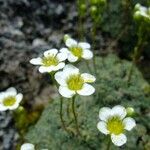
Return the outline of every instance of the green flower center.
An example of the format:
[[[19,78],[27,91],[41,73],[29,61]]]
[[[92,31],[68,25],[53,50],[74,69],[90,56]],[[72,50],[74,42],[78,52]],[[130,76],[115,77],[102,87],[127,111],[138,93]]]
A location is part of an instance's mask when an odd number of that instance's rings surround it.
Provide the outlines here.
[[[124,129],[124,125],[121,119],[117,116],[113,117],[112,117],[108,119],[107,125],[107,129],[108,129],[110,133],[112,133],[116,135],[120,135],[119,134],[123,133]]]
[[[73,54],[75,56],[81,58],[81,57],[83,53],[83,49],[80,47],[71,47],[70,50]]]
[[[83,89],[82,88],[84,83],[84,79],[82,78],[80,74],[76,74],[78,75],[70,75],[68,79],[67,80],[67,84],[69,89],[71,90],[75,90],[75,91]]]
[[[6,97],[3,101],[3,105],[6,106],[13,106],[15,104],[16,100],[17,99],[13,96],[10,96]]]
[[[49,66],[53,66],[51,65],[57,66],[59,62],[57,58],[55,57],[57,56],[52,55],[51,56],[45,57],[43,57],[42,62],[44,65],[44,66],[48,67]]]

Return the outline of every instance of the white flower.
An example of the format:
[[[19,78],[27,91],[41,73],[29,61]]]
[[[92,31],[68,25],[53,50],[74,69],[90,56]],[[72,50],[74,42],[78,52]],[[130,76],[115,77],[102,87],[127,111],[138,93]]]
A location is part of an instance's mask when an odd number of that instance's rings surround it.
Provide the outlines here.
[[[67,39],[66,37],[65,43],[68,48],[62,48],[60,51],[64,53],[67,53],[68,55],[68,61],[71,62],[75,62],[82,58],[88,60],[92,58],[93,56],[92,50],[91,52],[90,49],[91,47],[89,43],[83,42],[79,42],[79,43],[75,40],[69,37]]]
[[[24,143],[21,147],[21,149],[19,150],[35,150],[35,146],[33,144],[29,143]]]
[[[138,4],[135,5],[135,10],[134,17],[137,18],[142,17],[148,19],[150,22],[150,19],[149,8],[143,6],[138,3]]]
[[[66,65],[63,70],[56,73],[55,76],[56,81],[60,84],[59,88],[59,92],[63,97],[70,98],[74,95],[77,94],[81,95],[86,96],[93,94],[95,92],[95,88],[89,84],[87,83],[91,83],[95,81],[96,79],[95,77],[87,73],[80,74],[79,69],[71,65]]]
[[[24,96],[20,93],[17,94],[17,92],[15,88],[12,87],[3,92],[0,92],[0,111],[5,111],[9,109],[9,110],[13,110],[17,108],[18,108],[19,104],[21,101],[23,97]]]
[[[111,135],[111,139],[114,144],[118,146],[121,146],[126,143],[127,139],[126,135],[124,134],[124,130],[128,130],[129,131],[133,129],[136,125],[135,121],[134,119],[130,117],[126,117],[127,113],[125,108],[123,106],[117,105],[111,109],[107,107],[105,107],[101,108],[99,113],[99,117],[101,121],[97,124],[97,128],[104,134],[106,135],[109,134]]]
[[[67,54],[65,53],[59,53],[57,49],[52,49],[48,50],[44,52],[44,56],[42,58],[40,57],[31,59],[30,62],[31,64],[36,65],[40,65],[39,70],[39,72],[43,73],[48,72],[56,71],[62,69],[65,65],[66,64],[62,61],[65,61],[67,58]]]

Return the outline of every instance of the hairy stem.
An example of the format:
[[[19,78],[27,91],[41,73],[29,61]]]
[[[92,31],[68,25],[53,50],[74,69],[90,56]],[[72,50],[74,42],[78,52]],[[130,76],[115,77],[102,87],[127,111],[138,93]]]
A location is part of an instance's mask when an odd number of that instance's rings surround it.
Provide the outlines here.
[[[78,121],[75,109],[75,96],[73,96],[72,101],[72,109],[75,121],[77,133],[79,136],[81,135],[79,129]]]

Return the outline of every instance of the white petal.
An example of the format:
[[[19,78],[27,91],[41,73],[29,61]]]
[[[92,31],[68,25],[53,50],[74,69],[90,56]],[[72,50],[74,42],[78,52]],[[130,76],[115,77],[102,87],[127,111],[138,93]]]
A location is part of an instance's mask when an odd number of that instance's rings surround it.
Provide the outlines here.
[[[60,51],[62,53],[66,53],[67,54],[71,52],[67,49],[69,48],[61,48]]]
[[[54,66],[47,67],[43,66],[40,66],[39,69],[40,74],[41,73],[52,72],[54,67]]]
[[[2,101],[5,97],[6,93],[5,95],[5,92],[0,92],[0,102],[2,102]]]
[[[0,105],[0,111],[6,111],[8,108],[1,104]]]
[[[95,88],[92,86],[86,83],[84,84],[82,89],[77,91],[78,94],[80,95],[87,96],[91,95],[95,92]]]
[[[64,68],[65,64],[66,63],[62,62],[60,63],[56,66],[53,67],[53,71],[56,71],[61,69]]]
[[[53,55],[55,56],[58,52],[58,50],[56,49],[51,49],[46,51],[45,50],[44,55],[45,57]]]
[[[73,97],[74,94],[75,96],[75,91],[70,90],[66,87],[60,86],[59,89],[59,93],[64,97],[69,98]]]
[[[108,118],[111,117],[111,109],[107,107],[104,107],[100,109],[99,114],[99,118],[103,121],[107,121]]]
[[[17,103],[20,103],[23,98],[23,94],[20,93],[16,95],[16,99]]]
[[[35,150],[35,146],[33,144],[29,143],[24,143],[21,147],[21,149],[19,150]]]
[[[78,59],[79,58],[75,56],[71,53],[69,53],[68,56],[68,61],[71,62],[76,62]]]
[[[68,38],[65,43],[67,47],[77,46],[77,41],[71,38]]]
[[[129,131],[133,129],[136,125],[135,120],[132,118],[130,117],[125,118],[123,121],[124,126],[125,124],[125,129]]]
[[[112,115],[115,116],[119,116],[122,120],[126,115],[127,113],[125,108],[122,106],[120,105],[116,105],[118,106],[114,106],[111,111]]]
[[[42,60],[39,56],[38,58],[34,58],[30,60],[30,63],[34,65],[42,65]]]
[[[89,43],[85,42],[81,42],[78,44],[80,48],[81,47],[83,49],[90,49],[91,47]]]
[[[80,76],[84,78],[84,82],[86,82],[90,83],[95,82],[96,78],[92,75],[87,73],[82,73],[84,74],[80,74],[82,75]]]
[[[117,146],[121,146],[126,143],[127,139],[127,137],[123,134],[116,135],[112,134],[111,137],[112,142]]]
[[[83,50],[83,55],[82,56],[83,58],[88,60],[92,58],[93,56],[93,52],[89,50]]]
[[[107,134],[105,135],[109,134],[109,131],[107,130],[107,126],[105,122],[101,121],[97,124],[97,128],[100,129],[98,130],[104,134]]]
[[[56,73],[54,77],[55,77],[55,79],[60,85],[65,86],[67,85],[66,82],[65,78],[63,74],[63,71],[60,71]]]
[[[18,108],[19,107],[19,103],[17,102],[11,106],[7,106],[8,109],[10,110],[14,110]]]
[[[72,65],[69,64],[65,66],[63,70],[64,75],[77,74],[79,73],[79,69]]]
[[[61,52],[62,53],[58,53],[56,57],[59,61],[59,62],[64,61],[67,59],[68,55],[69,54],[65,53]]]
[[[17,93],[16,89],[14,87],[10,87],[12,88],[8,88],[6,91],[7,96],[8,95],[15,96]]]

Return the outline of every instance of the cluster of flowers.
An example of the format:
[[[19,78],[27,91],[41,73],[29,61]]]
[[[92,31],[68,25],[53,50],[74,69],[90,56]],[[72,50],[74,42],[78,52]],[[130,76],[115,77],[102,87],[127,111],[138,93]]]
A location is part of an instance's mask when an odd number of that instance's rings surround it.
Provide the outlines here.
[[[68,36],[64,36],[66,37],[65,43],[67,48],[63,48],[59,50],[55,49],[52,49],[45,51],[42,57],[34,58],[30,60],[30,63],[34,65],[39,65],[39,72],[43,73],[48,72],[48,73],[52,73],[54,78],[57,82],[59,85],[58,90],[59,92],[63,97],[70,98],[77,94],[84,96],[92,95],[95,91],[95,89],[92,85],[88,84],[91,83],[95,82],[96,78],[92,75],[88,73],[81,73],[78,68],[70,64],[65,65],[65,60],[67,60],[71,63],[84,59],[88,60],[92,58],[94,54],[90,50],[90,44],[85,42],[78,42]],[[127,139],[125,135],[124,136],[124,131],[125,129],[129,131],[136,125],[134,119],[130,118],[131,117],[126,117],[127,113],[126,109],[124,107],[120,106],[116,106],[111,109],[106,107],[102,108],[99,113],[99,117],[101,121],[98,123],[97,128],[104,134],[110,134],[111,136],[112,141],[115,145],[120,146],[126,143]],[[12,110],[17,108],[23,97],[22,93],[17,94],[17,92],[14,88],[10,88],[4,92],[0,92],[0,111],[4,111],[8,109]],[[22,144],[21,150],[25,150],[29,149],[33,150],[35,149],[34,145],[30,144],[31,143],[27,143],[23,145]],[[60,70],[62,71],[57,71]]]
[[[150,24],[150,6],[149,8],[145,7],[138,3],[138,4],[135,5],[134,19],[135,18],[137,20],[144,20],[145,22],[149,22]]]

